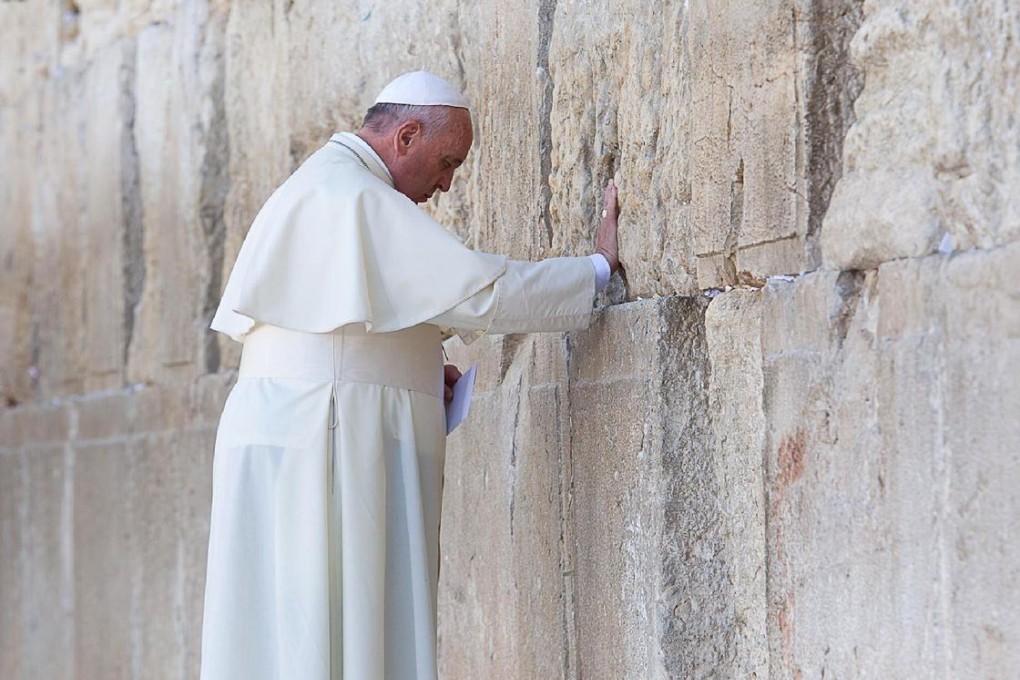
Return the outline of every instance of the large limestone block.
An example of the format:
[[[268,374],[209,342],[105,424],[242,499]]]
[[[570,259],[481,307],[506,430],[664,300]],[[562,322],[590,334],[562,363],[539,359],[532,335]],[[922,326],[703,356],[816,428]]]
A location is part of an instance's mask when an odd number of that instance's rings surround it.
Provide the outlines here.
[[[122,40],[99,53],[88,72],[85,97],[87,134],[84,155],[88,165],[83,231],[88,266],[85,270],[86,327],[85,331],[86,355],[89,377],[85,383],[85,390],[110,389],[122,386],[125,360],[143,275],[139,270],[141,254],[141,207],[138,201],[138,169],[132,129],[134,122],[134,43]]]
[[[83,222],[83,189],[86,166],[80,126],[83,122],[80,103],[85,77],[81,71],[68,70],[39,93],[39,107],[35,114],[44,123],[46,132],[33,140],[36,162],[24,171],[31,173],[31,210],[29,225],[34,239],[32,280],[33,334],[32,342],[33,374],[42,394],[57,396],[76,393],[83,389],[84,363],[83,349],[84,319],[83,313],[85,268]]]
[[[733,622],[720,636],[727,640],[729,676],[734,677],[767,677],[768,671],[766,572],[766,505],[763,460],[765,450],[766,428],[763,400],[764,377],[761,344],[761,291],[735,290],[714,298],[706,313],[706,340],[710,362],[709,409],[713,439],[713,464],[718,479],[720,511],[718,529],[723,547],[716,557],[723,562],[732,591],[726,602],[727,615]]]
[[[690,157],[690,67],[687,42],[688,14],[685,4],[650,5],[636,2],[557,3],[546,59],[552,84],[551,107],[541,114],[550,129],[549,187],[553,253],[574,255],[591,252],[602,206],[602,186],[615,175],[622,190],[621,246],[631,297],[694,290],[693,248],[687,233],[691,195]]]
[[[700,677],[723,671],[735,675],[763,671],[768,656],[765,644],[765,508],[760,463],[764,450],[759,292],[724,295],[711,319],[711,340],[706,338],[705,302],[675,298],[622,305],[601,312],[590,330],[569,335],[567,340],[509,336],[450,351],[453,362],[480,362],[479,391],[471,420],[449,439],[440,613],[443,672],[452,677],[527,677],[524,670],[552,671],[543,677]],[[708,380],[711,351],[723,365],[715,382]],[[534,648],[525,626],[546,645]]]
[[[223,95],[223,42],[226,8],[187,3],[178,8],[169,22],[151,25],[138,35],[135,93],[135,142],[138,154],[144,236],[144,269],[146,282],[137,309],[129,362],[129,380],[134,383],[158,380],[181,383],[219,365],[218,342],[207,326],[220,295],[224,232],[224,207],[227,190],[227,149]],[[162,73],[175,74],[169,79],[152,77]]]
[[[564,568],[562,472],[567,416],[566,379],[566,347],[562,334],[486,338],[466,349],[456,341],[450,342],[450,359],[465,369],[473,362],[479,362],[477,389],[469,420],[448,439],[440,594],[440,666],[443,677],[560,677],[567,666],[565,581],[570,577]]]
[[[807,276],[794,283],[767,287],[763,328],[764,400],[767,428],[766,464],[770,673],[776,677],[812,676],[832,672],[839,674],[897,675],[899,651],[884,644],[897,629],[894,609],[896,572],[888,538],[890,514],[882,505],[886,473],[882,468],[882,443],[878,425],[876,327],[877,275],[824,273]]]
[[[6,151],[0,155],[0,204],[5,212],[4,224],[0,231],[0,297],[0,363],[0,409],[28,400],[33,396],[33,385],[29,368],[32,364],[32,319],[33,311],[30,289],[34,257],[34,246],[31,230],[31,211],[32,179],[35,175],[24,168],[22,159],[30,157],[31,145],[35,143],[35,136],[27,134],[29,127],[27,120],[34,107],[23,105],[6,107],[0,115],[0,143]]]
[[[939,414],[944,448],[942,463],[949,481],[938,488],[946,506],[941,521],[940,564],[952,574],[952,588],[943,601],[949,609],[950,675],[969,674],[976,668],[980,677],[994,678],[1015,673],[1020,666],[1020,561],[1013,530],[1020,512],[1017,489],[1020,484],[1020,393],[1016,378],[1020,364],[1020,291],[1016,285],[1020,262],[1020,246],[1014,244],[988,253],[977,252],[950,259],[945,269],[945,302],[940,319],[945,339],[944,368],[940,375],[942,402]]]
[[[440,199],[435,214],[442,223],[460,235],[467,243],[480,249],[503,253],[519,259],[536,259],[550,255],[554,231],[560,227],[550,222],[549,209],[550,133],[548,113],[553,89],[548,67],[549,45],[554,22],[549,4],[534,1],[497,5],[486,3],[458,8],[460,25],[475,27],[468,40],[455,41],[450,53],[457,59],[455,75],[464,81],[465,93],[472,106],[475,125],[475,145],[451,192]]]
[[[950,0],[934,3],[912,0],[884,0],[867,4],[866,18],[853,43],[853,59],[867,73],[867,83],[856,104],[857,121],[847,137],[844,160],[847,175],[838,186],[821,236],[825,265],[837,268],[869,268],[889,259],[932,253],[947,232],[957,248],[988,247],[1016,240],[1020,232],[1020,201],[1014,188],[1020,178],[1019,128],[1013,114],[1020,103],[1020,90],[1015,77],[1020,59],[1020,8],[991,0],[967,3]]]
[[[797,25],[791,25],[791,16],[805,8],[787,0],[779,0],[749,6],[743,3],[700,3],[693,6],[691,21],[691,67],[694,80],[694,135],[701,141],[693,170],[698,178],[694,209],[698,219],[698,254],[721,253],[728,247],[789,238],[803,232],[797,216],[805,212],[796,205],[798,182],[797,138],[801,134],[797,98]],[[746,48],[761,44],[760,51]]]
[[[600,315],[589,331],[570,335],[571,522],[575,555],[574,600],[580,677],[697,677],[717,671],[728,663],[729,587],[722,564],[714,557],[720,550],[718,478],[711,461],[707,401],[707,355],[704,332],[704,303],[698,299],[668,298],[610,308]]]
[[[76,446],[74,458],[73,515],[75,646],[74,664],[77,677],[99,677],[117,680],[131,678],[143,669],[134,667],[133,625],[139,621],[133,609],[130,561],[125,557],[131,554],[131,507],[128,501],[131,471],[131,449],[123,442]]]
[[[26,493],[21,500],[20,515],[26,519],[24,537],[18,559],[23,566],[21,585],[25,606],[21,610],[21,624],[23,631],[21,656],[22,676],[70,680],[75,677],[72,661],[74,644],[73,595],[73,556],[68,538],[71,532],[72,510],[70,457],[62,446],[33,448],[22,454],[23,473],[20,479]],[[5,677],[20,677],[16,674]]]
[[[867,274],[825,272],[766,288],[763,323],[764,403],[767,426],[766,471],[770,672],[778,677],[826,675],[998,677],[1014,667],[1017,557],[1005,535],[1016,516],[1016,425],[1020,399],[1010,377],[1018,364],[1015,277],[1018,250],[1012,246],[990,252],[890,262]],[[893,636],[900,640],[893,650],[885,642]]]
[[[202,609],[211,489],[212,456],[215,420],[226,393],[222,380],[217,379],[181,389],[151,388],[88,398],[75,402],[79,430],[74,453],[74,529],[64,534],[74,545],[76,652],[73,656],[78,674],[89,677],[144,677],[153,669],[160,669],[161,678],[194,678],[199,669]]]
[[[798,273],[816,268],[815,237],[841,169],[838,159],[851,117],[850,105],[859,90],[859,77],[843,58],[860,20],[860,3],[855,0],[778,0],[764,3],[696,3],[691,8],[690,43],[693,110],[692,213],[699,286],[708,287],[760,281],[767,275]]]

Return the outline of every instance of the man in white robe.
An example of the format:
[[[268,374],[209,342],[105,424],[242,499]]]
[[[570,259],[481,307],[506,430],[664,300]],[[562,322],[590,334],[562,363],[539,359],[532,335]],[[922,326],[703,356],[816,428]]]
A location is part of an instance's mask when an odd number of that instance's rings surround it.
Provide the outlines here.
[[[565,331],[588,326],[595,296],[618,265],[616,187],[610,182],[595,255],[527,263],[469,250],[415,205],[450,186],[474,139],[465,99],[447,82],[421,71],[396,79],[381,93],[358,134],[338,133],[302,164],[267,201],[253,223],[234,266],[212,326],[244,344],[238,380],[227,401],[217,433],[202,649],[202,680],[434,680],[436,676],[436,600],[445,437],[444,399],[459,372],[442,364],[441,328],[455,329],[467,340],[482,333]]]

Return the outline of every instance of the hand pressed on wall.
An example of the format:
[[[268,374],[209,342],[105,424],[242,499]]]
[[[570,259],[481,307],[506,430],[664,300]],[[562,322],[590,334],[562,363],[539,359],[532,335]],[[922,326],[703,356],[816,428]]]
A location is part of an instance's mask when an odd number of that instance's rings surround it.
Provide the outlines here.
[[[609,263],[611,271],[615,272],[620,268],[618,238],[618,190],[613,179],[609,179],[604,191],[604,208],[602,214],[602,222],[597,233],[596,244],[596,252],[603,255]]]

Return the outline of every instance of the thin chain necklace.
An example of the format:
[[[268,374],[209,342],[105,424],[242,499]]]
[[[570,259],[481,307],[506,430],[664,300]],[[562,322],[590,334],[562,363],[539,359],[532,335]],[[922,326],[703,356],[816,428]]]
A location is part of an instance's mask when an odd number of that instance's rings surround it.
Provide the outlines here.
[[[366,162],[362,157],[355,149],[344,143],[338,140],[329,140],[347,149],[353,153],[359,161],[365,168],[367,170],[370,172],[372,171]]]

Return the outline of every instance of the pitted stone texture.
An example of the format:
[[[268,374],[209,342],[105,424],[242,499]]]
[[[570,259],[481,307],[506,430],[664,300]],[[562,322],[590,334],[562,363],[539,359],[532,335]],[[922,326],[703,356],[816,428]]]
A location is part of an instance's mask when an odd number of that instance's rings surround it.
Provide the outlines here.
[[[764,378],[761,345],[761,291],[736,290],[714,298],[706,313],[706,338],[710,364],[709,403],[714,455],[713,463],[718,478],[720,512],[718,526],[722,547],[716,558],[723,562],[732,595],[727,604],[729,646],[727,650],[731,677],[768,677],[768,664],[766,588],[766,505],[763,463],[765,450],[766,424],[763,403]]]
[[[589,331],[570,336],[572,511],[576,557],[575,602],[580,677],[698,677],[727,667],[729,638],[725,633],[730,588],[718,559],[718,481],[710,455],[707,410],[707,354],[704,335],[704,303],[697,299],[668,298],[615,307],[600,315]],[[643,405],[637,411],[622,405]]]
[[[451,359],[466,369],[470,362],[479,361],[479,378],[469,420],[448,441],[443,530],[440,599],[440,667],[443,677],[562,677],[568,667],[567,598],[563,535],[563,458],[567,442],[566,347],[562,335],[488,338],[467,349],[451,341]]]
[[[718,472],[709,447],[707,362],[702,301],[674,298],[630,304],[604,311],[590,330],[563,336],[486,339],[466,350],[451,340],[452,361],[480,361],[479,391],[471,418],[449,441],[442,597],[440,609],[443,672],[451,677],[510,676],[550,677],[694,677],[731,666],[733,637],[715,634],[735,622],[726,571],[716,558],[720,549]],[[643,405],[636,409],[620,409],[619,404]]]
[[[841,674],[892,677],[909,675],[997,677],[1016,668],[1017,554],[1003,532],[1017,506],[1011,490],[1020,481],[1015,449],[1020,390],[1007,378],[1018,364],[1016,294],[1004,280],[1017,266],[1020,249],[1011,246],[990,252],[892,262],[869,274],[822,273],[766,289],[763,324],[764,400],[767,429],[768,565],[770,673],[779,678]],[[893,648],[884,643],[893,636],[902,641]]]
[[[867,83],[856,105],[858,121],[847,136],[844,159],[846,175],[837,187],[821,236],[825,266],[836,268],[871,268],[886,260],[932,253],[947,233],[956,249],[987,248],[1020,238],[1020,199],[1015,189],[1020,179],[1020,127],[1014,114],[1020,104],[1020,87],[1015,76],[1020,66],[1020,9],[1015,4],[986,0],[977,3],[948,0],[933,3],[914,0],[881,0],[867,4],[865,21],[853,42],[853,59],[867,72]]]
[[[767,275],[808,272],[819,265],[814,240],[841,168],[838,159],[852,114],[849,107],[859,91],[859,75],[841,59],[860,20],[860,0],[805,1],[801,0],[776,0],[764,3],[698,3],[692,6],[690,35],[693,82],[693,225],[698,263],[698,282],[701,288],[741,284],[760,285]]]
[[[598,2],[585,4],[557,3],[548,58],[553,90],[551,110],[546,113],[551,127],[551,174],[549,178],[554,253],[574,255],[591,251],[602,205],[602,188],[610,177],[616,177],[621,187],[621,251],[632,295],[652,295],[694,289],[692,244],[686,236],[690,199],[690,87],[687,51],[687,12],[683,4],[654,5],[631,2]]]

